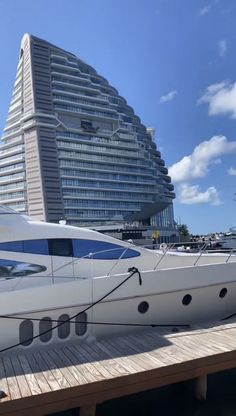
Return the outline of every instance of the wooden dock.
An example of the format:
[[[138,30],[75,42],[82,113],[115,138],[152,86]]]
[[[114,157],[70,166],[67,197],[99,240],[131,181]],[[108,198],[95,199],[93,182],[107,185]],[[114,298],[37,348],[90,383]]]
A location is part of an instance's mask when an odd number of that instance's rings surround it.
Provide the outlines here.
[[[81,407],[80,416],[91,416],[95,414],[96,404],[107,400],[190,379],[196,379],[196,393],[199,398],[205,398],[208,374],[236,367],[236,321],[231,321],[226,324],[213,323],[200,327],[193,327],[188,330],[176,332],[166,329],[153,329],[132,335],[101,340],[90,344],[72,345],[64,343],[63,346],[38,350],[29,350],[24,353],[15,352],[15,354],[0,356],[0,390],[6,394],[0,401],[0,415],[10,416],[43,415],[72,408]]]

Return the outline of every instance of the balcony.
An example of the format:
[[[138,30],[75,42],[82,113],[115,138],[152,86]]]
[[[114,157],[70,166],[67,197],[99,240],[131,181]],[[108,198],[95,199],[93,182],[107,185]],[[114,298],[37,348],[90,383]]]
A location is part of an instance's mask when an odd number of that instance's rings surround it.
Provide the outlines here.
[[[105,119],[117,119],[117,115],[116,114],[112,114],[106,113],[101,111],[101,112],[91,110],[83,108],[71,107],[67,108],[62,105],[56,104],[54,104],[54,109],[60,111],[60,112],[79,113],[88,115],[89,117],[93,117],[97,118],[97,117]],[[97,130],[92,130],[95,131]]]
[[[22,112],[20,111],[13,113],[11,114],[12,113],[8,113],[12,115],[10,115],[8,116],[6,122],[8,123],[14,120],[15,119],[19,118],[21,116]]]
[[[78,81],[80,81],[91,84],[90,83],[89,79],[82,77],[78,75],[79,76],[75,75],[72,75],[68,74],[65,72],[61,72],[53,71],[51,73],[52,76],[57,76],[73,80]],[[66,71],[66,67],[64,67],[64,70]]]
[[[166,167],[160,166],[159,165],[159,169],[163,174],[167,175],[168,173],[168,169]]]
[[[84,97],[82,98],[86,98],[86,100],[90,100],[90,99],[94,101],[94,100],[98,102],[107,103],[107,100],[103,97],[105,96],[100,95],[96,94],[98,95],[93,94],[91,95],[85,93],[83,94],[82,95],[81,91],[76,92],[72,92],[67,89],[66,90],[63,88],[61,89],[53,88],[53,93],[56,94],[61,94],[65,95],[65,99],[69,96],[77,98]]]
[[[15,126],[19,126],[21,124],[21,120],[16,121],[18,122],[12,123],[12,124],[7,126],[4,128],[4,132],[10,130],[15,131],[19,129],[14,129]]]
[[[10,164],[11,165],[15,163],[20,163],[18,162],[24,161],[24,155],[22,154],[18,154],[20,155],[11,156],[13,157],[7,157],[5,160],[4,158],[0,158],[0,166],[5,166]],[[0,156],[1,157],[1,154]]]
[[[53,102],[56,103],[61,103],[59,102],[75,105],[82,106],[90,108],[94,108],[95,107],[101,110],[107,110],[111,111],[116,114],[116,110],[113,109],[104,103],[105,104],[94,103],[92,100],[91,102],[83,100],[68,97],[54,96],[53,98]],[[79,96],[77,95],[76,95],[77,97]]]

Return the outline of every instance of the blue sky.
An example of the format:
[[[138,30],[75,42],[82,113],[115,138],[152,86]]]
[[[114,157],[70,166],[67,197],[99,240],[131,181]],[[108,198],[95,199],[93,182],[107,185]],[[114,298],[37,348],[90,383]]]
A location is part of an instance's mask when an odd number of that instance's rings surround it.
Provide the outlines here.
[[[224,230],[236,225],[236,205],[234,201],[236,170],[236,34],[235,26],[236,14],[236,2],[231,0],[53,0],[0,0],[0,45],[1,55],[0,78],[1,103],[0,108],[0,130],[4,127],[15,76],[21,37],[27,32],[43,38],[77,55],[91,65],[112,84],[134,109],[146,126],[156,127],[156,140],[172,176],[177,197],[174,203],[175,218],[188,225],[192,233],[203,233]]]

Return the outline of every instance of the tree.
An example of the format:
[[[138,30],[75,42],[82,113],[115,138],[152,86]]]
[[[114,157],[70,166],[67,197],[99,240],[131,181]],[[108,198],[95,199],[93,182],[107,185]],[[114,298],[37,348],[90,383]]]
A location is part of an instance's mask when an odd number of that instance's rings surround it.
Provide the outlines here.
[[[189,236],[189,232],[188,227],[186,224],[182,224],[178,225],[178,230],[180,234],[180,235],[185,236]]]

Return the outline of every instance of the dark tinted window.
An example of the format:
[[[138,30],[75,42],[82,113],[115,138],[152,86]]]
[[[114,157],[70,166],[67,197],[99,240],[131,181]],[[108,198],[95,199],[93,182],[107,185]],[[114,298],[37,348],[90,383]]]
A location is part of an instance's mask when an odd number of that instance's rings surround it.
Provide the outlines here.
[[[0,277],[8,277],[25,276],[46,271],[47,269],[45,266],[41,265],[23,262],[16,261],[12,260],[0,259]]]
[[[76,335],[81,336],[85,334],[87,330],[87,314],[84,312],[82,313],[76,317],[75,329]]]
[[[34,240],[16,241],[1,243],[0,244],[0,250],[8,251],[21,252],[37,254],[43,254],[47,255],[48,253],[48,241],[44,239],[40,239],[38,240]]]
[[[63,256],[72,256],[72,241],[69,239],[50,239],[48,240],[49,246],[49,253],[50,255]]]
[[[45,317],[40,320],[39,325],[40,341],[45,342],[49,341],[51,339],[52,335],[52,330],[51,332],[52,327],[52,322],[50,318],[49,317]],[[50,332],[46,332],[46,331],[50,331]],[[44,333],[45,332],[47,333]]]
[[[188,305],[190,304],[192,300],[192,296],[190,294],[186,294],[183,298],[182,301],[183,305],[187,306]]]
[[[222,288],[219,294],[219,297],[222,298],[224,298],[226,296],[227,292],[227,288],[223,288],[223,290]]]
[[[48,241],[44,239],[41,239],[37,240],[25,240],[23,243],[23,249],[25,253],[29,253],[40,254],[48,255]]]
[[[61,321],[65,321],[65,323],[64,323],[58,327],[58,337],[62,339],[64,339],[68,337],[70,333],[70,322],[68,320],[70,315],[64,314],[60,316],[58,320]]]
[[[124,258],[128,258],[140,256],[140,254],[138,251],[105,241],[81,239],[73,239],[73,245],[74,257],[90,257],[90,253],[92,254],[92,258],[96,259],[105,260]]]
[[[33,331],[33,322],[29,320],[26,320],[22,321],[19,327],[19,338],[20,342],[23,346],[27,346],[31,344],[32,343]]]
[[[16,241],[14,242],[10,242],[0,243],[0,250],[8,251],[23,252],[23,241]]]
[[[148,302],[144,302],[146,301],[142,302],[138,305],[138,311],[143,314],[147,312],[149,308],[149,306]]]

